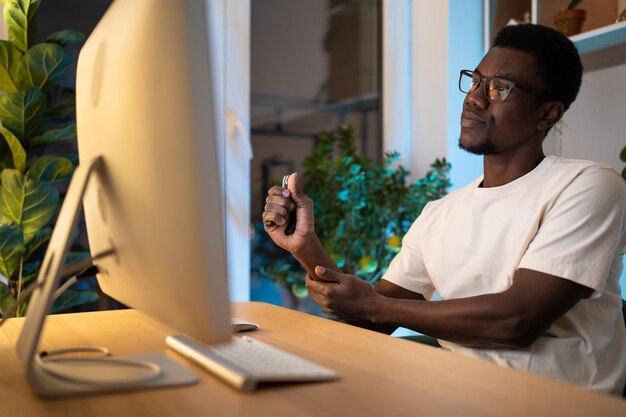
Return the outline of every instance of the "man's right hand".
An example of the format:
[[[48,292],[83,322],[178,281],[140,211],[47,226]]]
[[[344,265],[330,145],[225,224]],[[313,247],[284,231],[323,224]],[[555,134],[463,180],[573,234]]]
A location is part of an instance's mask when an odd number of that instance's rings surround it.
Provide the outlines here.
[[[307,245],[311,240],[315,240],[313,212],[313,204],[312,200],[302,193],[297,186],[297,173],[293,173],[289,178],[287,188],[276,186],[269,189],[262,217],[265,230],[276,244],[294,255]],[[288,218],[295,211],[297,220],[294,233],[290,235],[285,234],[288,223]]]

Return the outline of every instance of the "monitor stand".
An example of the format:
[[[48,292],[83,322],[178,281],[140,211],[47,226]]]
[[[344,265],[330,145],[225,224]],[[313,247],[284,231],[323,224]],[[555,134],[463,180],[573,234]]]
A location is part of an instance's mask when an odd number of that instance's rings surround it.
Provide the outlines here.
[[[55,290],[60,284],[62,268],[71,243],[72,232],[75,228],[84,193],[92,175],[96,175],[105,168],[102,158],[98,158],[77,167],[69,186],[36,281],[37,288],[33,292],[24,323],[16,347],[18,355],[25,368],[26,377],[35,391],[40,395],[46,397],[53,397],[134,389],[187,385],[197,382],[197,377],[177,363],[163,354],[138,355],[129,357],[81,358],[61,356],[47,357],[37,350],[46,317],[51,307]]]

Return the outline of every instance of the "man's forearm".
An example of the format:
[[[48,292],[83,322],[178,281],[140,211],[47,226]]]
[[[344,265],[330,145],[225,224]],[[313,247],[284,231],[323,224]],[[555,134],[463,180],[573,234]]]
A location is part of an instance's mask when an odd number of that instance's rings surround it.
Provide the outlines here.
[[[500,301],[493,299],[499,295],[495,294],[459,299],[442,301],[406,300],[383,297],[373,306],[370,318],[372,325],[360,325],[377,330],[381,330],[397,326],[408,328],[437,338],[473,347],[498,347],[517,348],[521,347],[526,343],[519,337],[520,317],[512,311],[501,305]]]
[[[499,348],[527,348],[557,320],[565,314],[582,299],[591,296],[592,289],[568,280],[540,272],[526,269],[519,269],[516,273],[512,285],[506,290],[502,292],[434,302],[415,299],[401,294],[393,285],[388,283],[374,296],[362,303],[358,308],[362,317],[379,325],[395,325],[404,327],[442,339],[472,347]]]
[[[320,266],[341,272],[340,268],[336,264],[324,248],[319,239],[316,235],[312,235],[307,240],[306,244],[302,245],[302,247],[296,251],[292,252],[292,254],[300,263],[305,269],[309,276],[314,278],[318,278],[315,272],[315,267]]]

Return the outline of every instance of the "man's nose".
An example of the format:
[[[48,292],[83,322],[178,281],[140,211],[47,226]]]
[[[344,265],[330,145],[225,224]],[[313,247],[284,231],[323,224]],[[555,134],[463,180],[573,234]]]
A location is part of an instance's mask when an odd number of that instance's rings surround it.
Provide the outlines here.
[[[485,89],[484,84],[481,83],[475,90],[467,94],[464,100],[464,107],[476,107],[482,109],[488,108],[489,101],[485,94]]]

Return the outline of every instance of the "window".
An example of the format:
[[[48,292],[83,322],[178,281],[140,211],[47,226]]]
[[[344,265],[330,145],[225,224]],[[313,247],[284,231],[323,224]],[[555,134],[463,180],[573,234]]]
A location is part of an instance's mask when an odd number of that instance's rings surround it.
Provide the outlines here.
[[[260,222],[267,190],[271,185],[280,184],[283,175],[295,171],[302,172],[302,161],[311,153],[318,133],[325,130],[334,130],[341,124],[348,123],[355,126],[359,152],[373,159],[381,158],[382,152],[380,97],[381,91],[381,0],[254,0],[251,5],[251,135],[254,153],[251,169],[251,216],[258,235],[253,242],[266,237]],[[252,253],[252,299],[266,299],[269,295],[259,288],[274,288],[271,284],[263,286],[258,270],[269,254],[262,256]],[[285,256],[283,251],[275,256]]]

